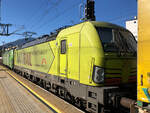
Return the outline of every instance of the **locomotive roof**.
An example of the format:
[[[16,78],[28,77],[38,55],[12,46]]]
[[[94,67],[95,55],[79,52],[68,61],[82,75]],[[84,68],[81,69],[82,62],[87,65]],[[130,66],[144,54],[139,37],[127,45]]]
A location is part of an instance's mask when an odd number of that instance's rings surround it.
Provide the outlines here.
[[[64,26],[62,27],[55,30],[55,31],[50,33],[50,35],[44,35],[41,37],[35,39],[35,40],[28,42],[23,45],[19,47],[17,47],[17,49],[21,49],[29,47],[35,45],[49,41],[54,40],[55,40],[58,34],[61,30],[66,28],[71,26]]]
[[[127,30],[127,29],[121,26],[114,24],[106,22],[102,22],[94,21],[90,21],[94,26],[101,27],[106,27],[118,29]]]
[[[50,35],[52,36],[46,35],[45,35],[41,37],[37,38],[34,40],[30,42],[26,43],[20,47],[16,48],[19,49],[21,49],[29,47],[35,45],[46,42],[51,40],[55,40],[56,38],[56,34],[54,35]]]
[[[118,25],[106,22],[91,21],[85,21],[87,22],[83,22],[72,26],[67,28],[67,29],[65,29],[61,30],[59,34],[58,35],[58,36],[71,34],[76,32],[80,32],[83,26],[87,24],[90,24],[96,27],[104,27],[118,29],[128,31],[128,30],[123,27],[122,27]],[[65,31],[67,30],[67,32]]]
[[[122,27],[111,23],[105,22],[89,21],[85,21],[87,22],[84,22],[71,26],[64,27],[60,28],[50,35],[45,35],[34,40],[30,42],[26,43],[20,47],[16,48],[19,49],[21,49],[32,46],[38,44],[53,40],[55,40],[57,36],[58,34],[58,36],[62,34],[65,35],[69,34],[67,33],[76,32],[80,32],[80,31],[85,24],[90,23],[94,26],[99,27],[106,27],[118,29],[125,30],[129,31],[128,30]],[[68,32],[65,32],[65,30],[68,30]]]

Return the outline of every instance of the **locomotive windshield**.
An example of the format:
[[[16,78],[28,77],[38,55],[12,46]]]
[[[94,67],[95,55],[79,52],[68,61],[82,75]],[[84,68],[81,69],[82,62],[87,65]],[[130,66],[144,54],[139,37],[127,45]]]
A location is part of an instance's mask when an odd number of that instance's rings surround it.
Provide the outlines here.
[[[121,52],[132,53],[136,53],[137,49],[136,51],[136,45],[137,47],[136,41],[132,34],[129,32],[128,31],[115,29],[109,28],[96,27],[96,29],[100,37],[101,42],[103,46],[105,52]]]

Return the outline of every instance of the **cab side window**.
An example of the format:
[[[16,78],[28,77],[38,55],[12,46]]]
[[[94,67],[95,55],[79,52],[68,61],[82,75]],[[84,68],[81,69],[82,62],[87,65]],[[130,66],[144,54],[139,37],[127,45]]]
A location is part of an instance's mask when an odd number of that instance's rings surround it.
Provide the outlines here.
[[[66,52],[66,40],[61,40],[61,54],[65,54]]]

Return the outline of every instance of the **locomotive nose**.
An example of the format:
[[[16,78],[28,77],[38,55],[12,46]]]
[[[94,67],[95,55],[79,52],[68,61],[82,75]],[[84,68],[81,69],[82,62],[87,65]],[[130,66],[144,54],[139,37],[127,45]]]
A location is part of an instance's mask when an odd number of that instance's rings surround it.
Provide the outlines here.
[[[126,59],[128,58],[119,57],[121,58],[115,57],[112,58],[110,58],[106,60],[104,66],[105,64],[105,85],[116,85],[123,84],[127,83],[136,82],[136,69],[135,64],[136,66],[136,60],[131,58]]]

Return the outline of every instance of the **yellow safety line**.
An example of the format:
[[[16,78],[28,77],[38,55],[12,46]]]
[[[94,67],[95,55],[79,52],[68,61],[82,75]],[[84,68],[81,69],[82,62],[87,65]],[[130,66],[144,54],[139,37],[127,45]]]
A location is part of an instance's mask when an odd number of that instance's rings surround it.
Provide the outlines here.
[[[12,74],[10,72],[6,71],[9,75],[10,75],[21,84],[35,95],[45,103],[57,112],[59,113],[63,113],[61,111],[57,109],[57,108],[50,103],[38,94],[29,87],[22,82],[18,79]]]

